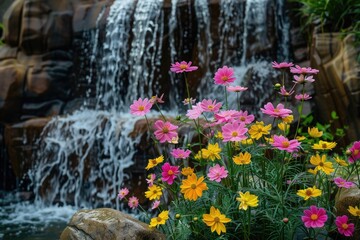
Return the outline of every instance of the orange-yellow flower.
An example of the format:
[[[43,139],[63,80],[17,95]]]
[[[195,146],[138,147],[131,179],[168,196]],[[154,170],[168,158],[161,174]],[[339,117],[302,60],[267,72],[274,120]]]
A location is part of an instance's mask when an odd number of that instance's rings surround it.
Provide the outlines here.
[[[164,156],[162,155],[154,159],[149,159],[148,164],[145,168],[147,170],[148,170],[156,166],[160,163],[164,161]]]
[[[181,194],[182,192],[184,194],[184,198],[189,200],[196,201],[200,196],[201,198],[202,194],[203,191],[209,189],[204,181],[204,177],[197,178],[196,174],[192,174],[187,177],[187,179],[182,180],[182,185],[180,186],[181,190]]]
[[[212,161],[222,158],[220,156],[221,149],[218,144],[219,143],[211,144],[209,143],[207,148],[206,149],[202,149],[202,157],[206,159],[208,159]]]
[[[246,193],[239,192],[240,197],[237,197],[236,200],[240,202],[239,209],[242,209],[246,211],[248,208],[249,207],[257,207],[258,205],[258,197],[255,195],[249,193],[249,191],[245,192]]]
[[[226,217],[226,215],[222,214],[221,214],[220,210],[212,206],[211,206],[210,210],[210,214],[203,214],[203,221],[207,226],[211,227],[211,232],[212,232],[216,231],[219,236],[222,232],[226,233],[226,228],[224,224],[225,223],[227,223],[231,221],[231,219]]]
[[[148,191],[145,192],[145,196],[150,200],[156,199],[160,199],[160,198],[162,195],[162,190],[159,186],[155,185],[151,185],[153,186],[148,187]]]
[[[169,216],[168,217],[169,211],[162,211],[158,216],[151,219],[149,226],[153,228],[157,227],[159,225],[163,225],[167,222],[165,221],[168,220]]]
[[[294,118],[294,116],[292,115],[288,115],[290,116],[283,117],[282,120],[283,122],[288,124],[293,122]]]
[[[259,139],[264,135],[268,135],[270,132],[271,128],[271,124],[265,126],[264,123],[265,122],[260,121],[262,122],[257,122],[251,126],[248,132],[250,134],[251,138],[258,140]]]
[[[321,196],[322,192],[321,190],[316,188],[316,186],[312,187],[310,187],[306,189],[300,190],[298,190],[297,195],[304,198],[304,200],[307,200],[311,198],[311,197],[314,198],[320,196]]]
[[[360,210],[357,206],[353,207],[354,206],[349,206],[348,210],[350,214],[356,217],[360,217]]]
[[[315,127],[312,128],[308,127],[308,134],[313,138],[318,138],[322,136],[323,134],[323,132],[321,131],[319,131],[319,129]]]
[[[240,165],[246,165],[251,163],[251,154],[248,152],[244,152],[246,153],[241,153],[238,155],[233,157],[233,160],[235,164]]]
[[[190,167],[184,167],[181,172],[182,175],[186,176],[190,175],[194,173],[194,169]]]
[[[334,170],[333,166],[331,162],[327,162],[326,160],[326,156],[325,154],[320,157],[319,153],[314,156],[311,156],[310,161],[310,163],[314,165],[315,167],[316,165],[315,170],[319,170],[324,172],[324,173],[328,175],[334,171]]]
[[[341,166],[346,166],[344,167],[348,166],[348,163],[344,160],[337,156],[333,159]]]
[[[314,144],[312,148],[316,150],[330,150],[334,148],[338,144],[335,142],[329,142],[320,140],[319,142],[320,143]]]

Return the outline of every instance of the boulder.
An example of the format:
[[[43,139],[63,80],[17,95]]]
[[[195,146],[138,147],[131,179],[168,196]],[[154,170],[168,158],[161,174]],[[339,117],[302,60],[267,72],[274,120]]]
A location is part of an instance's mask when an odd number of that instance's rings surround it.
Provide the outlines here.
[[[151,229],[148,225],[134,218],[129,215],[113,209],[107,208],[99,208],[101,209],[87,210],[81,210],[76,212],[61,235],[59,240],[137,240],[141,240],[145,239],[152,240],[165,240],[166,236],[155,229]]]

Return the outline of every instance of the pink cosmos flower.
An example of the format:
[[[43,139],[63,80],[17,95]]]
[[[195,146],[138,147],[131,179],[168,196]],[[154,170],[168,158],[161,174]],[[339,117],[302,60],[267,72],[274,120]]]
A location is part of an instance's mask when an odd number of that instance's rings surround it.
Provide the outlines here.
[[[293,66],[294,65],[291,61],[290,63],[284,62],[278,63],[275,61],[272,62],[272,67],[277,69],[288,68]]]
[[[360,159],[360,141],[355,141],[357,142],[354,142],[352,146],[349,150],[350,152],[350,156],[348,160],[351,163],[353,163],[359,159]]]
[[[180,173],[179,168],[178,166],[172,166],[168,163],[165,163],[162,167],[162,176],[161,180],[164,182],[166,182],[170,185],[172,185],[175,178],[177,178],[177,175]]]
[[[157,95],[156,95],[150,98],[152,99],[148,100],[153,104],[160,103],[164,103],[163,99],[164,95],[163,93],[159,98]]]
[[[248,89],[247,87],[237,86],[227,86],[226,88],[228,92],[242,92],[247,90]]]
[[[213,181],[220,182],[222,178],[226,178],[228,175],[228,171],[224,168],[226,167],[221,166],[218,164],[217,164],[214,166],[209,168],[209,172],[207,176],[208,176],[211,181]]]
[[[196,119],[200,117],[204,110],[203,109],[201,106],[201,102],[199,102],[194,106],[193,105],[192,109],[188,109],[187,112],[186,116],[190,119]]]
[[[221,108],[222,104],[221,102],[217,103],[216,104],[216,100],[212,101],[211,99],[204,99],[200,104],[200,105],[204,112],[211,112],[215,113],[219,112],[220,108]]]
[[[129,198],[128,205],[130,208],[134,209],[138,207],[139,201],[137,197],[133,196]]]
[[[250,114],[249,116],[247,111],[244,111],[240,110],[239,113],[240,117],[239,115],[238,120],[245,123],[245,124],[249,124],[253,122],[255,118],[254,115]]]
[[[287,97],[293,94],[294,92],[295,91],[291,89],[289,92],[286,90],[284,86],[283,85],[280,89],[280,92],[279,93],[283,96]]]
[[[215,72],[214,82],[215,84],[222,85],[227,85],[235,81],[235,77],[233,77],[234,72],[233,68],[229,68],[226,66],[223,67],[218,69],[216,73]]]
[[[179,148],[177,148],[173,149],[170,153],[174,158],[179,159],[184,159],[188,158],[191,152],[191,151],[187,149],[188,150],[184,150]]]
[[[298,151],[297,150],[301,143],[297,140],[295,139],[293,140],[289,140],[285,137],[284,136],[280,136],[274,135],[273,140],[272,146],[280,150],[284,150],[290,153],[296,151]]]
[[[301,67],[297,65],[294,66],[296,67],[290,67],[290,72],[296,74],[316,74],[320,71],[319,70],[310,68],[311,67]]]
[[[299,101],[303,100],[304,101],[308,100],[312,98],[311,96],[305,93],[303,94],[299,94],[295,95],[295,99],[299,100]]]
[[[335,179],[334,177],[334,183],[340,188],[350,188],[355,185],[354,184],[353,182],[348,182],[344,179],[340,177],[336,177]]]
[[[223,126],[222,127],[223,142],[234,141],[239,141],[243,140],[247,138],[245,135],[245,134],[248,130],[249,129],[245,128],[245,124],[244,122],[236,121],[232,123],[228,123]]]
[[[178,135],[176,131],[177,128],[178,130],[178,126],[174,125],[167,121],[165,122],[161,120],[157,120],[154,125],[155,129],[155,132],[154,132],[156,139],[160,141],[160,143],[169,142],[171,143],[173,139],[178,137]]]
[[[301,75],[294,75],[294,77],[295,81],[292,81],[298,84],[305,84],[307,82],[311,83],[315,81],[315,78],[314,80],[312,75],[308,76],[305,77],[302,73]]]
[[[348,223],[348,217],[345,215],[340,216],[336,217],[335,223],[338,229],[339,233],[343,235],[348,237],[353,235],[353,233],[355,229],[355,227],[353,223]]]
[[[191,66],[192,62],[190,60],[188,63],[184,61],[179,62],[181,63],[177,62],[175,64],[171,64],[171,66],[170,71],[173,72],[177,73],[188,72],[194,71],[198,69],[198,67],[196,66]]]
[[[189,105],[190,103],[193,104],[195,103],[196,99],[188,98],[185,99],[181,102],[185,105]]]
[[[140,97],[138,100],[134,100],[132,105],[130,105],[130,113],[139,116],[143,116],[147,114],[150,110],[153,104],[146,98],[143,101]]]
[[[293,112],[289,109],[284,108],[284,105],[280,103],[275,108],[271,102],[269,102],[263,107],[265,108],[261,108],[261,110],[263,113],[268,115],[272,117],[279,118],[283,118],[288,116]]]
[[[158,208],[158,207],[160,204],[160,200],[155,200],[152,205],[152,208],[151,209],[153,210],[157,208]]]
[[[156,179],[156,175],[154,174],[150,174],[146,180],[147,183],[149,187],[153,186],[155,179]]]
[[[223,110],[218,113],[214,114],[216,115],[214,116],[217,123],[218,124],[224,123],[238,119],[241,116],[239,112],[235,110]]]
[[[126,188],[122,188],[122,190],[121,188],[118,194],[118,197],[120,200],[127,196],[129,192],[130,191]]]
[[[328,218],[326,211],[324,208],[317,208],[317,207],[313,205],[308,209],[304,210],[304,214],[301,218],[306,228],[319,228],[323,227]]]

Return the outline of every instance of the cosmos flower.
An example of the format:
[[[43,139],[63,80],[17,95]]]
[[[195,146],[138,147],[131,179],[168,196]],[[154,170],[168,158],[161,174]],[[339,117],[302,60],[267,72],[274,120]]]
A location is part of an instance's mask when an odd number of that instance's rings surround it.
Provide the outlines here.
[[[134,115],[141,116],[143,116],[147,114],[150,110],[153,105],[147,98],[143,99],[139,98],[138,100],[134,100],[133,102],[134,103],[130,105],[130,113]]]
[[[301,218],[306,228],[319,228],[323,227],[328,218],[326,211],[324,208],[318,208],[314,205],[313,205],[308,209],[304,210],[304,214]]]
[[[348,217],[345,215],[341,215],[343,216],[337,216],[335,222],[335,223],[340,234],[344,235],[344,236],[348,237],[352,236],[354,231],[355,231],[355,225],[352,223],[348,223]]]
[[[326,161],[326,156],[324,153],[321,157],[319,154],[314,155],[316,156],[311,156],[310,159],[310,163],[315,166],[315,171],[319,171],[319,170],[324,172],[324,173],[328,175],[334,171],[334,170],[333,166],[331,162]]]
[[[137,197],[133,196],[129,198],[128,202],[128,206],[132,209],[134,209],[138,207],[139,201]]]
[[[245,135],[248,130],[245,126],[245,124],[244,122],[236,121],[234,122],[225,124],[222,128],[223,142],[234,141],[239,141],[243,140],[247,138]]]
[[[239,155],[237,155],[232,158],[235,164],[240,165],[246,165],[251,163],[251,154],[248,152],[241,153],[243,152],[239,153]]]
[[[191,153],[191,151],[187,149],[186,150],[178,148],[174,148],[176,149],[172,149],[170,153],[174,158],[179,159],[184,159],[188,158]]]
[[[235,81],[234,72],[233,68],[229,68],[226,66],[223,67],[218,69],[216,73],[215,72],[214,82],[215,84],[222,85],[227,85]]]
[[[220,210],[216,208],[213,206],[211,206],[209,214],[203,214],[203,221],[207,226],[211,227],[211,232],[212,232],[216,231],[219,236],[222,232],[226,233],[226,228],[224,224],[225,223],[227,223],[231,221],[231,219],[226,217],[226,215],[222,214],[221,214]]]
[[[118,194],[118,197],[120,200],[127,196],[129,192],[128,188],[124,188],[120,189],[120,190]]]
[[[185,194],[184,195],[184,198],[190,200],[195,201],[200,197],[202,196],[202,192],[208,189],[208,188],[205,182],[204,181],[204,177],[200,177],[199,180],[195,174],[194,174],[187,176],[187,179],[182,180],[182,184],[180,185],[181,193]]]
[[[200,105],[204,112],[211,112],[215,113],[219,112],[220,108],[221,108],[222,104],[221,102],[217,103],[216,104],[216,100],[206,99],[204,99],[200,104]]]
[[[356,161],[360,158],[360,141],[356,141],[356,143],[355,141],[349,150],[350,152],[350,156],[348,160],[350,163],[354,163]]]
[[[258,201],[259,201],[257,196],[249,193],[249,191],[245,192],[246,193],[239,192],[240,197],[237,197],[236,200],[240,202],[239,209],[242,209],[246,211],[248,208],[249,207],[257,207],[258,205]]]
[[[298,140],[294,139],[292,140],[288,140],[286,137],[282,136],[274,135],[273,140],[272,146],[280,150],[284,150],[290,153],[298,150],[298,149],[301,144]]]
[[[290,63],[284,62],[278,63],[275,61],[272,62],[272,67],[276,69],[280,69],[292,67],[294,65],[291,61]]]
[[[237,86],[227,86],[226,88],[228,92],[242,92],[247,90],[248,89],[247,87]]]
[[[170,71],[173,72],[178,73],[189,72],[197,70],[199,68],[196,66],[192,66],[191,67],[192,63],[191,61],[188,62],[184,61],[179,62],[181,63],[177,62],[175,64],[171,64],[171,66]]]
[[[161,180],[164,182],[166,182],[170,185],[172,185],[174,181],[174,179],[176,179],[178,174],[180,173],[179,168],[178,166],[172,166],[168,163],[165,163],[162,167],[162,176]]]
[[[305,199],[303,200],[309,200],[307,199],[314,198],[320,196],[321,196],[322,192],[321,190],[316,188],[316,186],[312,187],[310,187],[305,189],[299,190],[297,191],[297,195],[303,198]]]
[[[284,108],[284,105],[280,103],[275,108],[271,102],[269,102],[263,107],[265,108],[261,108],[261,110],[263,113],[268,115],[272,117],[279,118],[283,118],[288,116],[293,112],[289,109]]]
[[[150,200],[155,200],[153,199],[159,200],[162,195],[162,191],[161,187],[158,186],[154,184],[154,185],[148,187],[148,191],[145,192],[145,197],[149,199]]]
[[[214,166],[209,168],[209,172],[207,176],[208,176],[211,181],[221,182],[222,177],[223,178],[226,178],[228,176],[228,172],[225,168],[224,166],[219,166],[221,165],[217,164]]]
[[[154,228],[158,226],[159,225],[163,225],[167,222],[165,221],[168,220],[169,216],[169,211],[165,210],[167,211],[162,211],[158,216],[151,219],[150,222],[149,226],[152,228]]]
[[[353,182],[349,182],[344,179],[340,177],[336,177],[335,179],[334,177],[334,183],[340,188],[350,188],[355,185],[354,184]]]
[[[294,66],[296,67],[290,67],[290,72],[294,74],[316,74],[320,71],[319,70],[310,68],[311,67],[301,67],[297,65]]]
[[[174,125],[167,121],[165,122],[161,120],[157,120],[154,125],[155,130],[154,135],[155,133],[155,138],[160,141],[160,143],[168,142],[172,142],[172,139],[177,137],[178,135],[176,131],[178,128],[178,126]]]

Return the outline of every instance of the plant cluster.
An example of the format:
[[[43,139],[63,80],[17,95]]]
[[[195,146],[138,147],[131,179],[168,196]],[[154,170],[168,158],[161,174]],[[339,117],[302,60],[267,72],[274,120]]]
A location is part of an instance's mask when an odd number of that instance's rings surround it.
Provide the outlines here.
[[[186,73],[198,69],[189,62],[182,61],[172,64],[170,71],[183,76],[188,95],[184,102],[187,107],[186,115],[172,119],[160,114],[159,119],[149,119],[146,115],[156,106],[161,114],[160,105],[163,101],[163,96],[134,100],[129,112],[137,116],[142,116],[146,119],[151,137],[158,154],[149,160],[145,169],[149,172],[147,180],[148,188],[144,195],[152,204],[147,211],[140,206],[138,197],[130,194],[126,187],[121,189],[118,196],[121,200],[127,202],[129,207],[134,209],[141,208],[146,215],[146,220],[151,228],[159,228],[165,233],[168,239],[294,239],[294,235],[316,240],[333,234],[351,237],[359,226],[360,206],[349,206],[347,214],[337,216],[334,204],[334,195],[345,189],[358,187],[360,183],[359,174],[360,142],[354,142],[345,152],[335,153],[337,145],[336,141],[328,141],[330,133],[324,132],[327,128],[320,129],[315,126],[308,126],[305,132],[301,120],[303,103],[312,98],[306,91],[305,85],[314,83],[318,70],[285,62],[272,62],[273,69],[280,71],[281,83],[275,84],[278,94],[274,103],[268,102],[260,109],[264,119],[257,119],[254,115],[242,110],[239,100],[235,109],[229,109],[228,94],[241,94],[248,87],[230,85],[235,81],[233,68],[225,66],[216,71],[213,83],[224,88],[224,104],[214,99],[205,99],[196,102],[190,95]],[[299,119],[295,121],[292,106],[289,100],[294,94],[299,107]],[[183,126],[190,130],[182,136],[179,131]],[[295,126],[296,131],[290,131],[290,126]],[[286,87],[290,81],[292,87]]]

